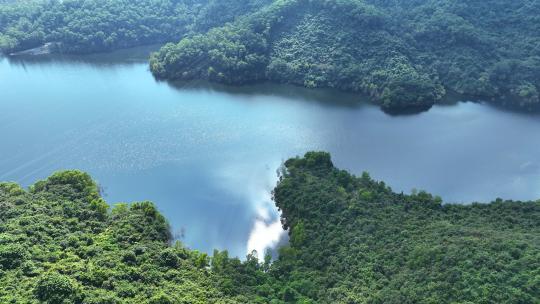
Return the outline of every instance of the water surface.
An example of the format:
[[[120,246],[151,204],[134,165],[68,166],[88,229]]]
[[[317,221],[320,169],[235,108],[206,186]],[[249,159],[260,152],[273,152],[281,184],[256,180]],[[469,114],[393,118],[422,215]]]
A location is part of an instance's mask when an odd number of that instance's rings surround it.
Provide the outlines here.
[[[405,116],[391,116],[351,95],[325,90],[309,90],[287,86],[265,85],[237,88],[230,88],[198,82],[170,84],[153,80],[144,59],[148,48],[91,56],[0,59],[0,180],[15,181],[27,186],[57,170],[75,168],[87,171],[103,186],[108,203],[153,200],[171,223],[175,234],[191,248],[211,252],[213,248],[228,249],[234,255],[243,256],[251,249],[261,250],[277,242],[281,230],[270,193],[276,181],[276,170],[285,159],[312,150],[330,151],[336,165],[357,174],[368,170],[373,177],[383,180],[395,190],[408,192],[414,188],[427,190],[450,202],[468,203],[474,201],[487,202],[498,197],[525,200],[540,198],[540,117],[501,111],[488,105],[468,102],[436,107],[425,113]]]

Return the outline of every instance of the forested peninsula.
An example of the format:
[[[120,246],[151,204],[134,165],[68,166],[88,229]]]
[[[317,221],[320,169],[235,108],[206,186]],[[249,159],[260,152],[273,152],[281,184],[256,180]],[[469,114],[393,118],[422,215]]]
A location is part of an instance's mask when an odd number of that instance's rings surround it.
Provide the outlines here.
[[[271,4],[230,24],[210,30],[208,33],[185,38],[177,44],[168,44],[151,58],[151,70],[160,79],[203,79],[230,84],[243,84],[261,81],[269,81],[292,84],[313,88],[326,87],[355,92],[366,95],[385,110],[426,109],[452,95],[478,100],[495,101],[506,106],[527,110],[539,110],[540,56],[540,2],[528,0],[474,0],[470,1],[448,0],[276,0]]]
[[[150,202],[109,205],[101,198],[98,185],[85,173],[78,171],[61,171],[25,189],[14,183],[0,183],[0,303],[231,303],[532,303],[537,303],[540,298],[540,202],[495,201],[490,204],[445,205],[440,198],[421,191],[410,195],[394,192],[382,182],[375,181],[366,173],[356,176],[334,167],[328,153],[311,152],[300,158],[294,158],[285,162],[281,177],[274,191],[275,203],[282,212],[282,225],[289,231],[290,243],[279,249],[279,258],[272,262],[267,255],[262,261],[250,254],[245,261],[229,257],[226,251],[215,251],[212,257],[189,248],[172,239],[167,221]]]

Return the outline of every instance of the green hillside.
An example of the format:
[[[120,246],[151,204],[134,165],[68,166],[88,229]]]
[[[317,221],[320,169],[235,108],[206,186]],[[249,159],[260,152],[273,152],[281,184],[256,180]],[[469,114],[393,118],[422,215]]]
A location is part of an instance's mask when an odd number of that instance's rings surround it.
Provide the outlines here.
[[[0,3],[0,51],[7,53],[37,47],[47,43],[54,43],[60,52],[73,53],[89,53],[148,44],[176,41],[192,33],[203,32],[232,20],[237,16],[250,12],[271,2],[270,0],[146,0],[139,1],[118,0],[18,0],[11,3]]]
[[[276,204],[282,211],[284,225],[289,228],[291,246],[282,249],[279,261],[273,265],[295,298],[306,297],[317,303],[537,303],[540,298],[540,201],[524,203],[498,200],[489,204],[451,205],[442,203],[440,198],[422,191],[407,195],[393,192],[385,183],[372,180],[367,173],[355,177],[333,166],[329,155],[324,153],[308,153],[304,158],[288,160],[286,164],[287,173],[275,191]]]
[[[271,263],[268,257],[260,261],[251,255],[243,262],[235,258],[229,258],[227,252],[215,252],[212,257],[184,247],[181,243],[172,241],[167,222],[151,203],[117,204],[111,210],[99,194],[99,189],[87,174],[77,171],[59,172],[25,190],[13,183],[0,183],[0,303],[319,303],[537,303],[540,298],[540,202],[515,202],[498,200],[490,204],[442,205],[440,199],[424,192],[407,195],[392,192],[384,183],[372,180],[366,172],[359,178],[335,168],[327,153],[309,153],[304,157],[286,161],[280,181],[274,192],[276,204],[282,211],[282,222],[289,230],[290,244],[281,248],[278,260]]]
[[[459,94],[482,100],[493,100],[510,107],[531,110],[540,108],[539,92],[540,67],[540,4],[536,1],[475,0],[471,1],[441,0],[369,0],[276,0],[270,5],[231,24],[211,30],[206,34],[188,37],[176,44],[168,44],[152,57],[150,65],[152,72],[160,79],[203,79],[236,85],[268,80],[310,87],[328,87],[355,92],[368,97],[386,110],[425,109],[441,101],[449,94]]]
[[[245,299],[223,294],[218,285],[218,275],[207,269],[210,260],[207,255],[186,249],[179,243],[172,243],[167,222],[151,203],[117,204],[109,213],[107,204],[99,197],[98,188],[88,175],[77,171],[68,171],[55,174],[46,180],[38,182],[26,192],[16,184],[0,183],[0,287],[0,303],[176,303],[246,303]]]

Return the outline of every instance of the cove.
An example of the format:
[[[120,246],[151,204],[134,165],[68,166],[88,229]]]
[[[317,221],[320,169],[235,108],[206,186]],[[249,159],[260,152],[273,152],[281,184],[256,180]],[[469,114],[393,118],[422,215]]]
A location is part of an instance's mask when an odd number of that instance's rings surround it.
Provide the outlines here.
[[[490,201],[498,197],[525,200],[540,198],[540,115],[502,111],[484,103],[461,102],[453,105],[439,105],[424,113],[404,116],[390,116],[371,104],[359,102],[357,96],[329,90],[311,90],[295,87],[265,84],[247,87],[226,87],[197,82],[171,84],[155,81],[148,69],[146,59],[150,48],[138,48],[106,54],[83,56],[56,56],[0,58],[0,180],[18,182],[26,186],[60,169],[79,169],[89,172],[102,186],[105,198],[109,203],[148,200],[154,201],[171,223],[174,234],[191,248],[211,252],[213,248],[228,249],[232,255],[243,256],[252,249],[261,251],[278,243],[281,232],[278,214],[271,199],[271,191],[277,180],[277,170],[284,159],[313,150],[324,150],[331,153],[336,166],[358,174],[367,170],[374,178],[386,181],[394,190],[408,192],[414,188],[423,189],[440,196],[447,202],[465,203]]]

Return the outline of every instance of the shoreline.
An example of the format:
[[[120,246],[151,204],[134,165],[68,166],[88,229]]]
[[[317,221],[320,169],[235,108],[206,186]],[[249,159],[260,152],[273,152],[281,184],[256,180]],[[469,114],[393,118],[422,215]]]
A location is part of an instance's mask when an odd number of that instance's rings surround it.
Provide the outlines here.
[[[368,95],[363,93],[344,90],[338,88],[324,87],[308,88],[308,87],[288,82],[265,80],[236,85],[226,84],[209,80],[202,79],[184,80],[170,79],[158,77],[149,68],[149,71],[157,81],[163,82],[175,87],[177,83],[189,83],[193,81],[204,81],[212,88],[225,91],[234,90],[265,84],[280,85],[297,89],[313,91],[314,93],[329,90],[336,93],[350,95],[350,97],[356,99],[355,103],[362,102],[377,106],[380,110],[389,115],[394,116],[404,116],[420,114],[429,111],[433,106],[440,105],[452,105],[461,102],[485,103],[505,111],[523,114],[540,114],[540,103],[529,106],[524,106],[517,100],[506,97],[495,98],[486,96],[477,96],[450,91],[440,100],[432,104],[409,106],[405,106],[386,108]],[[41,46],[12,53],[0,55],[6,58],[15,58],[24,60],[24,57],[38,57],[42,56],[67,55],[74,58],[86,56],[97,56],[105,54],[110,54],[128,52],[142,48],[149,48],[149,53],[145,62],[149,64],[149,57],[152,52],[158,50],[157,45],[162,46],[162,44],[146,44],[124,48],[119,48],[102,52],[78,53],[69,53],[65,54],[58,51],[60,43],[48,42]]]
[[[59,44],[54,42],[49,42],[37,47],[20,51],[14,52],[7,54],[11,57],[22,56],[33,56],[48,55],[53,54],[55,49],[58,48]]]

